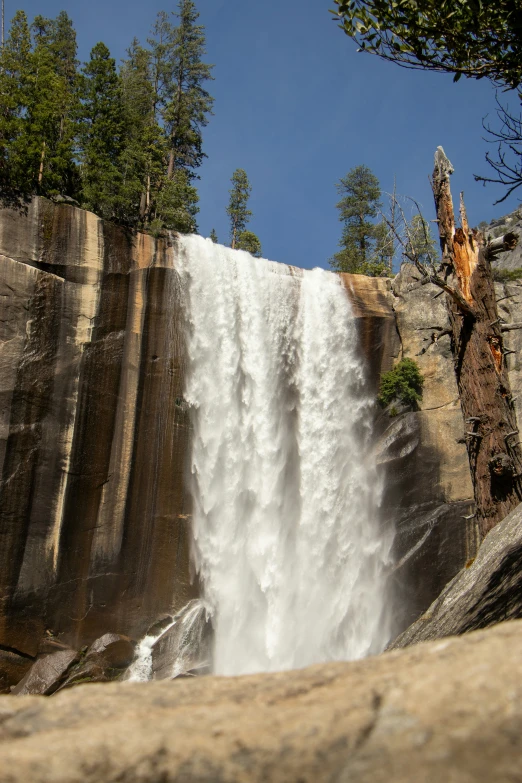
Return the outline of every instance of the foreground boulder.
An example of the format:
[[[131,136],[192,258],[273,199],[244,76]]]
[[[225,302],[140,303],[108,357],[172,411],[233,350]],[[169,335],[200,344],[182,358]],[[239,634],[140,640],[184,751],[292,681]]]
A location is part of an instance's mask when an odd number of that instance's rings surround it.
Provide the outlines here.
[[[472,630],[480,629],[505,620],[522,618],[522,503],[486,536],[475,559],[452,580],[424,614],[408,628],[390,645],[389,649],[401,648],[422,641],[465,633]]]
[[[0,783],[9,783],[199,783],[262,783],[441,783],[486,783],[519,780],[522,767],[522,621],[514,621],[480,632],[401,650],[357,662],[320,665],[297,671],[232,678],[213,677],[133,684],[86,685],[61,693],[52,699],[0,697]]]

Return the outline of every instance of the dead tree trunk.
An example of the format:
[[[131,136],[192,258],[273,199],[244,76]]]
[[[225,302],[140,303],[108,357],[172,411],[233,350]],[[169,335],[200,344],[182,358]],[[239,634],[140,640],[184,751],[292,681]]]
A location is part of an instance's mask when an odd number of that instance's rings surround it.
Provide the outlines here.
[[[449,179],[453,170],[441,147],[436,152],[432,186],[436,205],[442,256],[443,279],[447,285],[447,301],[452,332],[452,349],[459,394],[465,422],[465,436],[475,497],[478,531],[482,537],[522,501],[522,454],[506,363],[508,349],[504,346],[501,324],[498,314],[490,259],[499,252],[514,247],[517,237],[506,234],[502,242],[495,240],[495,247],[485,245],[483,235],[477,230],[470,231],[462,196],[460,204],[460,228],[456,228]]]

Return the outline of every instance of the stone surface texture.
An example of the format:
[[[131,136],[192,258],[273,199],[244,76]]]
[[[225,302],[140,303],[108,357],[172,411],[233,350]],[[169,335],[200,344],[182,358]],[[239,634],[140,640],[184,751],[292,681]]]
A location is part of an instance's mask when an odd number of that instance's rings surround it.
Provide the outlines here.
[[[493,267],[499,269],[511,271],[519,269],[522,269],[522,209],[518,208],[511,213],[494,220],[488,225],[481,228],[486,238],[496,238],[510,232],[518,235],[519,239],[517,246],[511,251],[500,254],[493,262]]]
[[[490,532],[483,541],[476,558],[449,583],[428,610],[408,628],[390,645],[390,649],[400,648],[420,642],[463,633],[479,629],[507,620],[522,618],[522,503]]]
[[[189,424],[182,404],[184,354],[180,320],[179,279],[172,262],[175,247],[168,241],[130,233],[79,209],[36,198],[25,214],[3,210],[0,215],[0,465],[2,481],[0,507],[0,647],[31,655],[46,630],[77,649],[109,631],[139,638],[155,618],[182,606],[197,592],[190,579],[188,556],[188,510],[183,481]]]
[[[96,657],[103,660],[108,667],[121,668],[126,668],[132,661],[134,657],[134,653],[135,643],[127,637],[117,634],[111,633],[107,633],[95,641],[88,649],[86,653],[86,658]]]
[[[0,601],[0,686],[4,690],[54,643],[79,649],[108,632],[139,639],[153,623],[178,611],[199,593],[189,565],[190,501],[184,482],[190,423],[183,397],[185,363],[180,280],[175,268],[176,240],[132,233],[71,206],[35,198],[25,213],[3,210],[0,214]],[[464,432],[447,336],[429,346],[432,332],[448,324],[443,298],[433,286],[421,286],[412,267],[404,266],[396,280],[341,275],[357,319],[359,339],[368,361],[369,391],[376,392],[379,376],[403,355],[417,359],[426,378],[424,398],[419,411],[381,412],[377,421],[375,450],[384,472],[383,524],[397,527],[393,581],[397,604],[396,633],[401,631],[427,608],[443,587],[476,552],[473,522],[462,518],[472,513],[470,478],[464,446],[457,442]],[[522,322],[519,286],[508,284],[499,287],[505,321]],[[522,407],[522,376],[517,355],[509,356],[513,386]],[[518,346],[522,332],[512,332],[513,346]]]
[[[15,695],[26,695],[30,694],[49,695],[56,691],[65,678],[70,667],[77,662],[80,656],[76,651],[71,649],[55,652],[40,658],[35,662],[25,676],[15,687],[11,693]]]
[[[432,342],[432,336],[449,327],[445,298],[434,285],[422,285],[417,269],[405,263],[392,283],[393,305],[400,342],[399,358],[408,357],[417,361],[424,379],[423,397],[418,410],[402,412],[393,417],[384,411],[378,424],[381,434],[377,444],[378,459],[386,468],[385,494],[383,504],[396,524],[396,563],[394,577],[397,612],[397,628],[404,628],[417,617],[434,599],[443,587],[475,553],[477,544],[473,520],[465,520],[473,511],[473,493],[465,444],[457,442],[465,432],[454,371],[449,336],[445,335]]]
[[[461,637],[419,645],[358,662],[321,665],[297,671],[232,678],[213,677],[141,684],[121,683],[85,685],[47,699],[29,696],[19,699],[0,697],[0,783],[247,783],[442,783],[516,783],[522,768],[522,621],[515,621]]]

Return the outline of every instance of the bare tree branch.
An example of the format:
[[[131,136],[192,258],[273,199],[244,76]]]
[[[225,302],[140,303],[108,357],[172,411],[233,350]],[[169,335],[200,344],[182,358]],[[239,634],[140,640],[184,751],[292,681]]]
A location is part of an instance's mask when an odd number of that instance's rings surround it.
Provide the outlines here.
[[[401,204],[394,195],[396,206],[400,214],[406,238],[400,233],[383,212],[380,213],[382,217],[396,238],[402,248],[403,256],[415,266],[421,275],[423,284],[432,283],[440,288],[454,299],[458,306],[466,315],[474,317],[474,312],[471,306],[457,289],[447,283],[437,272],[435,260],[432,254],[428,252],[429,268],[422,262],[416,249],[416,244],[412,236],[409,224]],[[415,206],[425,233],[425,238],[428,245],[427,222],[423,216],[419,204],[415,199],[408,197]]]

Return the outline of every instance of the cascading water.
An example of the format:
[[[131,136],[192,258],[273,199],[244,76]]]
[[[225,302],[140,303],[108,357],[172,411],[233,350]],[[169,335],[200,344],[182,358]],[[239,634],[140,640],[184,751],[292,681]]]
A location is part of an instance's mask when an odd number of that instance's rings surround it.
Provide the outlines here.
[[[337,275],[322,270],[304,271],[233,251],[196,236],[179,239],[179,266],[186,304],[188,366],[186,396],[194,418],[191,462],[195,556],[207,603],[214,609],[214,672],[234,674],[301,667],[318,661],[357,658],[382,649],[389,637],[385,597],[385,581],[390,559],[391,535],[377,523],[381,483],[369,451],[371,401],[365,389],[364,370],[349,299]]]

